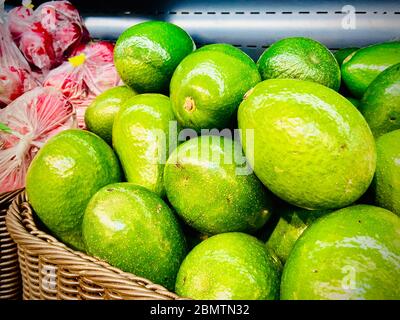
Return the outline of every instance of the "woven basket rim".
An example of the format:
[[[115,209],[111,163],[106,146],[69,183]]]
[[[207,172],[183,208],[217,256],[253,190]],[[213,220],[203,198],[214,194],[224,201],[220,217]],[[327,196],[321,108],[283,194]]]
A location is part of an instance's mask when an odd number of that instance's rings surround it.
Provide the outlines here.
[[[130,296],[130,291],[134,297],[141,297],[149,299],[184,299],[176,294],[169,291],[161,285],[155,284],[149,280],[123,271],[110,265],[106,262],[70,248],[52,236],[38,229],[34,220],[33,214],[33,210],[29,204],[25,190],[21,191],[13,201],[6,215],[6,226],[12,238],[18,246],[22,246],[34,254],[43,256],[48,263],[56,265],[66,265],[71,270],[82,276],[89,278],[98,285],[117,291],[122,292],[124,296]]]

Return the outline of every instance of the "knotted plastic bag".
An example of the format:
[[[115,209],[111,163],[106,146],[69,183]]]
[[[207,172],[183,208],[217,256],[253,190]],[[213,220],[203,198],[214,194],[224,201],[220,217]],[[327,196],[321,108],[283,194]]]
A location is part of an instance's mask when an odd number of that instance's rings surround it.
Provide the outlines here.
[[[37,86],[37,83],[26,60],[13,42],[9,33],[3,17],[0,16],[0,107],[4,107],[25,92],[30,90]]]
[[[17,99],[5,108],[0,110],[0,193],[17,189],[25,186],[25,178],[27,170],[32,160],[39,150],[48,139],[60,131],[71,128],[76,127],[76,119],[73,107],[58,89],[48,87],[46,88],[38,87],[24,94]]]
[[[66,98],[72,103],[76,110],[78,123],[79,127],[85,128],[84,117],[86,109],[95,98],[99,94],[106,90],[121,84],[120,78],[115,68],[113,60],[113,54],[114,44],[104,41],[92,42],[79,46],[74,52],[75,55],[58,67],[49,72],[44,81],[44,86],[49,86],[57,88],[62,91]]]
[[[33,11],[30,1],[23,1],[24,5],[15,8],[10,10],[8,19],[9,29],[15,42],[28,61],[33,66],[45,73],[49,70],[61,64],[70,53],[81,43],[89,41],[89,34],[76,8],[69,1],[52,1],[44,3]]]

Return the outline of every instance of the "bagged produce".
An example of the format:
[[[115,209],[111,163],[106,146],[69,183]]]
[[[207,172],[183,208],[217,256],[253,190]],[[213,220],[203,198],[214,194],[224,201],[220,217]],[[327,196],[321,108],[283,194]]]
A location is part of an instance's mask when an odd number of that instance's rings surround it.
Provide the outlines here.
[[[12,40],[3,19],[0,16],[0,108],[5,106],[25,92],[32,89],[37,86],[35,79],[27,62]]]
[[[50,86],[60,89],[68,100],[74,105],[77,115],[78,124],[81,128],[85,128],[84,115],[87,107],[94,100],[96,96],[106,90],[121,84],[120,78],[115,68],[113,60],[113,54],[114,44],[104,41],[98,42],[91,42],[85,45],[79,46],[74,52],[71,58],[58,67],[50,71],[44,81],[44,86]]]
[[[26,58],[32,65],[45,72],[61,64],[70,53],[82,42],[87,42],[89,39],[89,34],[76,8],[69,1],[52,1],[44,3],[33,11],[30,1],[25,1],[24,5],[10,10],[8,18],[9,29],[15,42]]]
[[[25,175],[30,163],[41,147],[50,137],[59,132],[76,126],[76,120],[73,106],[68,101],[58,89],[48,87],[46,88],[38,87],[24,94],[10,104],[5,108],[0,110],[0,193],[13,190],[24,187],[25,183]]]

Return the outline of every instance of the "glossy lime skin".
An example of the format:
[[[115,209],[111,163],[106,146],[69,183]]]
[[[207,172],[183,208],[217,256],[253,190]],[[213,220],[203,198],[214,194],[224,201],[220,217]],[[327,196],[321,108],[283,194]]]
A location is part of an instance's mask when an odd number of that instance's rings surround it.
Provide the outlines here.
[[[354,47],[350,47],[348,48],[344,48],[340,49],[335,52],[334,51],[334,56],[340,66],[341,66],[344,60],[351,54],[359,49],[359,48]]]
[[[320,217],[329,213],[333,210],[308,210],[288,205],[286,205],[277,210],[279,214],[279,220],[267,241],[266,244],[278,257],[283,263],[285,263],[295,243],[307,227]]]
[[[85,250],[81,235],[81,226],[83,214],[90,199],[99,189],[108,184],[120,181],[121,175],[118,160],[112,149],[100,138],[91,132],[74,129],[70,129],[62,132],[50,139],[37,154],[29,168],[26,180],[26,189],[30,203],[41,221],[60,239],[67,244],[79,250]]]
[[[378,75],[375,79],[369,86],[366,91],[361,102],[360,110],[370,126],[372,132],[376,138],[386,133],[400,128],[400,63],[399,63],[388,68]]]
[[[393,41],[395,42],[390,42],[378,44],[363,48],[356,51],[345,59],[341,68],[343,80],[354,97],[361,98],[369,85],[380,73],[389,67],[400,62],[400,41]]]
[[[366,299],[400,299],[400,288],[398,284],[400,277],[400,219],[390,211],[377,207],[365,205],[358,205],[345,208],[320,218],[306,230],[296,243],[284,267],[281,284],[281,299],[311,299],[349,300]]]
[[[375,143],[369,127],[360,113],[348,100],[329,88],[313,82],[289,79],[274,79],[264,81],[257,85],[249,96],[240,105],[238,113],[239,127],[242,131],[242,141],[245,153],[257,176],[268,189],[284,200],[296,206],[308,209],[333,209],[343,207],[354,202],[366,191],[373,177],[376,163]],[[254,138],[249,137],[250,147],[248,148],[246,129],[253,130]],[[254,148],[252,151],[251,144],[254,140]]]
[[[167,205],[154,193],[142,187],[129,183],[119,183],[106,186],[97,192],[90,201],[86,209],[83,221],[82,231],[85,244],[89,253],[106,261],[112,265],[123,270],[148,279],[171,290],[174,288],[175,280],[179,267],[186,253],[186,245],[184,237],[176,218]]]
[[[86,109],[85,116],[85,123],[89,131],[90,131],[98,135],[109,144],[111,145],[112,141],[112,129],[115,117],[124,102],[137,94],[134,91],[125,86],[119,86],[110,89],[98,95],[88,108]]]
[[[186,257],[179,270],[176,283],[176,294],[194,299],[209,300],[273,300],[279,298],[279,286],[281,265],[278,258],[264,246],[262,242],[251,236],[243,233],[234,232],[215,235],[197,245]]]
[[[170,122],[176,122],[171,106],[169,98],[160,94],[141,94],[132,98],[125,102],[121,110],[116,116],[113,128],[113,146],[121,162],[127,181],[140,185],[160,195],[164,195],[163,176],[163,172],[165,163],[169,155],[169,128]]]
[[[331,52],[322,44],[312,39],[300,37],[284,38],[278,41],[265,50],[259,59],[257,63],[261,76],[263,80],[279,78],[284,79],[295,79],[306,80],[319,83],[337,91],[340,86],[341,78],[339,65]]]
[[[393,212],[400,216],[400,130],[396,130],[380,136],[376,141],[377,153],[377,164],[375,176],[371,186],[375,199],[376,204]]]
[[[272,214],[271,198],[262,184],[254,174],[243,170],[244,166],[240,162],[240,157],[244,158],[240,144],[228,138],[213,136],[202,136],[190,140],[180,145],[171,155],[165,167],[164,179],[167,197],[171,204],[182,219],[189,225],[202,233],[213,234],[236,231],[252,232],[262,227]],[[240,174],[242,169],[244,174]]]
[[[178,66],[171,80],[170,95],[175,115],[182,126],[196,130],[216,128],[220,129],[228,127],[230,122],[246,92],[258,83],[261,79],[255,63],[241,50],[227,44],[214,44],[205,46],[186,57]]]
[[[167,93],[168,91],[170,80],[175,69],[182,59],[195,49],[195,45],[191,37],[181,28],[171,23],[160,21],[147,21],[133,26],[124,31],[117,40],[114,52],[114,61],[118,72],[125,84],[126,84],[139,93]]]

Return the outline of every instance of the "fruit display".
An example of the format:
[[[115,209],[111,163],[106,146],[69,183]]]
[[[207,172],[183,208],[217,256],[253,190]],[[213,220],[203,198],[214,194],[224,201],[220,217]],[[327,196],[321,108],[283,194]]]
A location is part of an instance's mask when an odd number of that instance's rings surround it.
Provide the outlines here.
[[[7,13],[0,48],[0,192],[24,188],[37,227],[70,248],[69,252],[98,261],[92,273],[105,266],[134,275],[138,290],[171,291],[184,298],[204,300],[304,300],[400,299],[400,41],[392,41],[361,47],[345,47],[335,52],[311,37],[288,37],[268,44],[256,60],[234,43],[200,43],[181,27],[167,21],[139,21],[121,33],[115,43],[107,39],[92,38],[76,8],[67,1],[45,2],[35,9],[25,1]],[[122,285],[124,290],[130,290],[129,282],[106,279],[110,285]],[[70,275],[74,286],[85,286]],[[93,294],[106,294],[97,288]]]
[[[24,94],[15,100],[5,108],[0,111],[0,123],[2,127],[0,133],[0,192],[10,191],[24,187],[26,172],[32,160],[35,156],[40,148],[46,143],[48,139],[61,131],[76,127],[76,115],[73,107],[60,91],[50,87],[45,88],[39,87]]]

